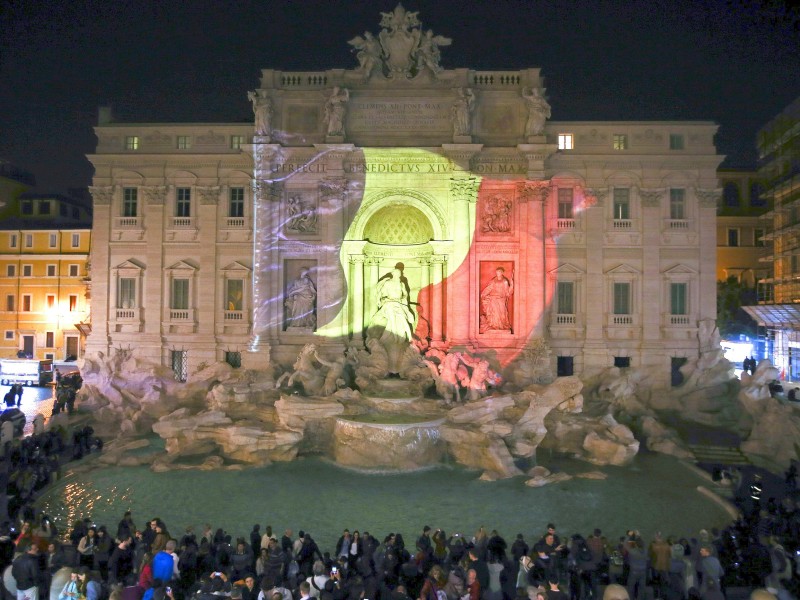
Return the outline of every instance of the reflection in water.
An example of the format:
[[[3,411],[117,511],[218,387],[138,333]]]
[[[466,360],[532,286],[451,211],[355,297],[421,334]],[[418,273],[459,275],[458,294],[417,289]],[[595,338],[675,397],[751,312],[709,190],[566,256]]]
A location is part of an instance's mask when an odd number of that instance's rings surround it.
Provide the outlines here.
[[[155,515],[165,520],[172,531],[181,531],[186,525],[222,527],[232,535],[246,535],[255,522],[278,531],[288,528],[309,530],[324,550],[332,549],[343,527],[356,528],[382,536],[391,531],[400,531],[411,538],[426,524],[471,535],[480,525],[496,529],[509,540],[520,531],[528,538],[541,535],[546,522],[555,522],[562,534],[587,533],[599,526],[610,539],[630,528],[641,529],[646,539],[658,529],[666,534],[696,535],[700,528],[725,525],[727,517],[718,506],[695,490],[703,482],[669,456],[644,455],[637,457],[633,468],[604,468],[609,477],[604,481],[578,479],[538,489],[525,487],[521,478],[488,483],[477,480],[477,473],[447,468],[411,473],[372,476],[347,471],[313,458],[269,467],[236,471],[153,473],[146,468],[108,468],[82,474],[44,496],[38,505],[54,519],[61,532],[77,517],[90,516],[99,524],[115,525],[126,510],[132,509],[135,522],[140,526]],[[592,466],[570,461],[549,461],[548,466],[574,473],[590,470]]]

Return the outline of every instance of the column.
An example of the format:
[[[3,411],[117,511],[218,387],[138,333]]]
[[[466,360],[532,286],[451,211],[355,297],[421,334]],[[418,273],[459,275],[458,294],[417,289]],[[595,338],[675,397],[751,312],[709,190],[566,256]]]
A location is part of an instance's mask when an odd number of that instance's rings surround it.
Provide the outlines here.
[[[441,342],[445,334],[444,323],[444,288],[445,284],[444,279],[444,263],[447,257],[441,256],[433,256],[430,263],[431,273],[431,280],[433,283],[431,302],[431,324],[432,330],[431,335],[433,343]]]
[[[350,311],[348,332],[350,340],[354,338],[358,341],[362,341],[365,324],[364,285],[364,269],[365,257],[360,255],[352,255],[349,257],[350,279],[349,301]]]

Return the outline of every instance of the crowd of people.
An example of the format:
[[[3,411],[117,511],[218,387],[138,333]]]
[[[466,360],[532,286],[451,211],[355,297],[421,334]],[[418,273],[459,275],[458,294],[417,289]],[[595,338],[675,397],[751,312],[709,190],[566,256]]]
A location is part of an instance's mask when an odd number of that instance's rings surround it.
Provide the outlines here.
[[[379,538],[365,532],[344,530],[333,548],[323,552],[309,532],[286,530],[279,535],[268,525],[263,533],[257,524],[248,535],[236,538],[207,524],[199,535],[190,527],[174,537],[160,518],[153,518],[139,530],[128,511],[113,530],[84,518],[61,537],[46,515],[24,521],[16,535],[6,527],[0,530],[0,560],[11,567],[20,600],[35,600],[48,594],[61,600],[219,600],[220,596],[241,600],[573,600],[598,600],[611,593],[637,600],[653,597],[667,600],[724,598],[727,587],[761,588],[758,598],[792,598],[797,589],[798,573],[793,557],[800,541],[800,511],[789,498],[784,502],[768,501],[725,530],[700,531],[695,537],[678,538],[657,534],[647,541],[634,529],[617,538],[604,536],[598,528],[585,538],[580,533],[563,538],[552,523],[528,541],[520,532],[510,542],[497,532],[482,528],[469,536],[424,526],[409,545],[401,533],[390,533]]]

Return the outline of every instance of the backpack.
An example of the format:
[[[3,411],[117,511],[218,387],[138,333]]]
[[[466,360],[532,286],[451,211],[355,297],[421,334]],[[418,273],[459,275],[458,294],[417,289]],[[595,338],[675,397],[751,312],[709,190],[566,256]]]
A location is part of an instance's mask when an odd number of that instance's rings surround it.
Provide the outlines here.
[[[578,559],[582,562],[591,562],[593,557],[592,553],[585,540],[580,540],[578,547]]]

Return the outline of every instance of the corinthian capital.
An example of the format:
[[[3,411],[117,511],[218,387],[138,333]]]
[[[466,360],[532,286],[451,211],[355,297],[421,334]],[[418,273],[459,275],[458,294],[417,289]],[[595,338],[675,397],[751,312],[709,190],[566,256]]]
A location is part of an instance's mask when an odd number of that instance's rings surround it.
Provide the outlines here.
[[[450,188],[451,194],[454,198],[474,202],[477,198],[478,189],[480,184],[478,178],[474,177],[466,177],[462,178],[452,178],[450,181]]]
[[[517,194],[521,202],[536,201],[544,202],[549,198],[552,183],[548,180],[529,180],[518,183]]]

